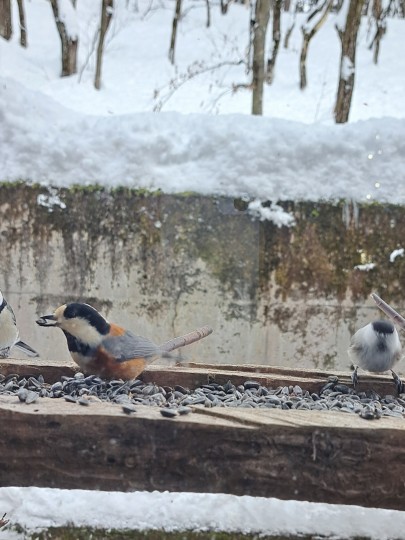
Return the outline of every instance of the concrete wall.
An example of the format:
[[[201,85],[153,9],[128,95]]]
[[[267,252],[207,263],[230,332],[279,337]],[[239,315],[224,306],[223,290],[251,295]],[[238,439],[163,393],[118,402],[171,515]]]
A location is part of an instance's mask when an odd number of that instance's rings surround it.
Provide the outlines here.
[[[34,322],[38,316],[52,312],[60,304],[75,300],[92,304],[109,319],[159,343],[205,324],[214,327],[214,335],[184,350],[187,360],[217,363],[243,363],[349,369],[346,351],[351,334],[360,326],[381,315],[368,296],[373,290],[405,314],[405,258],[399,257],[390,263],[390,252],[405,245],[405,212],[403,207],[374,205],[358,208],[349,204],[285,203],[284,207],[295,214],[296,226],[288,229],[251,219],[242,201],[191,195],[146,194],[125,189],[110,192],[97,187],[62,190],[50,194],[43,187],[4,184],[0,187],[1,237],[0,286],[16,313],[22,339],[38,349],[43,358],[62,361],[69,359],[64,338],[60,330],[40,328]],[[355,269],[355,265],[374,262],[376,267],[368,272]]]

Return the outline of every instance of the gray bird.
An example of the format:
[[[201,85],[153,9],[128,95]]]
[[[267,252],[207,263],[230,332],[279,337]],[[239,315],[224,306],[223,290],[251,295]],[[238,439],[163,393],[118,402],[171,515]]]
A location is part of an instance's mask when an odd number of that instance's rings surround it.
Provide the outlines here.
[[[0,290],[0,358],[5,358],[9,357],[11,347],[15,347],[22,351],[27,355],[31,357],[37,357],[39,356],[37,352],[25,343],[19,340],[19,332],[16,323],[16,319],[13,311],[3,296],[2,292]]]
[[[390,370],[399,394],[404,391],[404,385],[397,374],[392,369],[393,365],[400,360],[402,348],[396,328],[390,321],[382,320],[378,320],[370,323],[360,329],[353,335],[348,352],[350,359],[355,367],[352,378],[354,388],[358,382],[358,376],[357,371],[359,367],[365,370],[375,373],[381,373]]]

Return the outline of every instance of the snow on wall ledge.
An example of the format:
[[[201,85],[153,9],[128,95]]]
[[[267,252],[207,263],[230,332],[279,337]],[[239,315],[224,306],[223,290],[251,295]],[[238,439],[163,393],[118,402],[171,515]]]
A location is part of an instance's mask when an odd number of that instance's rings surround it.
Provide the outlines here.
[[[0,146],[1,180],[13,181],[22,179],[36,183],[59,186],[100,184],[106,186],[127,186],[151,189],[162,189],[165,193],[192,192],[207,194],[256,197],[262,200],[298,200],[351,199],[359,202],[374,200],[405,204],[405,120],[389,118],[364,121],[353,124],[327,126],[303,124],[289,121],[241,115],[207,116],[172,113],[145,113],[108,117],[89,116],[66,109],[42,94],[26,89],[16,82],[2,78],[0,88]]]

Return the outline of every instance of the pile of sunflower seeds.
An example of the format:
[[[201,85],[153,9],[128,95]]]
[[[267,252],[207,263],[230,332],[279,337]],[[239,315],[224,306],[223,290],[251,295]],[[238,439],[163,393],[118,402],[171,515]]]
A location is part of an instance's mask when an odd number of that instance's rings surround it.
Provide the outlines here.
[[[87,376],[77,372],[73,377],[62,376],[60,381],[50,384],[45,382],[43,376],[22,378],[14,374],[6,376],[0,374],[0,394],[16,395],[19,400],[28,404],[35,403],[40,397],[63,398],[69,402],[87,406],[96,401],[105,401],[120,404],[127,415],[135,411],[138,404],[160,407],[162,416],[171,417],[192,412],[191,406],[198,405],[206,407],[231,407],[312,410],[329,410],[358,415],[365,419],[376,419],[386,416],[403,418],[405,411],[405,394],[396,397],[392,395],[380,396],[373,391],[357,392],[350,387],[339,383],[337,377],[331,376],[318,394],[306,391],[297,386],[287,386],[275,388],[268,388],[253,380],[248,380],[236,387],[230,380],[224,384],[212,382],[191,390],[178,385],[173,387],[160,386],[150,383],[146,384],[138,379],[127,381],[118,380],[106,381],[94,375]]]

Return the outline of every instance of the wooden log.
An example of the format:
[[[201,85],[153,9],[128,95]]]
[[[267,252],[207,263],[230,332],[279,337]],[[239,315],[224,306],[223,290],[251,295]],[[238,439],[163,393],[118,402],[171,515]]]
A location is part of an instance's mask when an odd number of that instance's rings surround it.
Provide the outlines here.
[[[390,508],[405,510],[405,483],[402,475],[405,458],[405,424],[402,419],[388,418],[367,422],[356,415],[331,412],[305,411],[210,409],[196,406],[194,414],[168,419],[162,417],[157,408],[138,406],[135,415],[125,416],[120,406],[104,403],[94,403],[86,407],[56,399],[41,399],[32,405],[21,404],[15,396],[0,396],[0,419],[2,430],[0,441],[0,486],[39,486],[127,491],[140,490],[159,490],[224,493]]]

